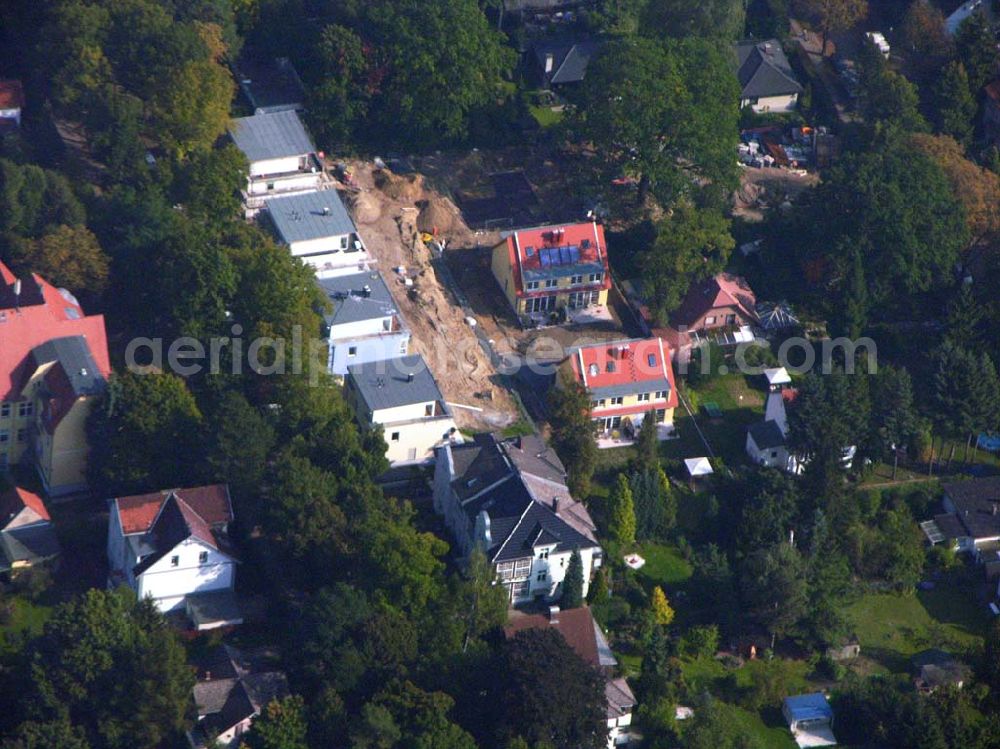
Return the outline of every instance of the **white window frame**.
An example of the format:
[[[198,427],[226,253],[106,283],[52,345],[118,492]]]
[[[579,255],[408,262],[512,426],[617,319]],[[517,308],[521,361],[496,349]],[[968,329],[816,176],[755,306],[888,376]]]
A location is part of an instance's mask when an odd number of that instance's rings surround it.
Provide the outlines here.
[[[637,398],[638,402],[649,402],[651,394],[647,392],[643,393],[638,393]]]

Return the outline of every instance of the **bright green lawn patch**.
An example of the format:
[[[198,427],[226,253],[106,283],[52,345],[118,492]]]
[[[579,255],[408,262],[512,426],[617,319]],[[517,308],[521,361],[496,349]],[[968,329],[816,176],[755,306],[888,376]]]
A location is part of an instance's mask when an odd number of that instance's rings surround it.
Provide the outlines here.
[[[862,656],[872,659],[890,672],[903,672],[907,670],[909,658],[916,653],[931,647],[959,650],[978,645],[985,632],[988,622],[986,610],[976,605],[970,591],[948,587],[946,583],[931,591],[920,591],[914,595],[880,594],[868,594],[850,607],[847,612],[862,646]]]
[[[693,694],[701,694],[706,691],[712,692],[717,682],[723,679],[727,672],[724,666],[720,661],[710,657],[704,657],[695,659],[683,659],[681,667],[682,673],[689,692]]]
[[[635,654],[615,654],[623,672],[626,677],[637,677],[641,670],[642,656]]]
[[[787,727],[774,721],[765,722],[761,715],[733,706],[725,706],[730,710],[733,722],[741,726],[755,738],[759,746],[765,749],[797,749],[797,745]]]
[[[529,109],[532,115],[538,123],[541,128],[545,129],[558,124],[562,120],[563,116],[562,111],[556,111],[549,107],[530,105]]]
[[[658,585],[662,587],[674,587],[682,584],[690,578],[693,572],[691,564],[681,556],[680,552],[674,546],[648,542],[640,545],[636,551],[646,560],[645,565],[638,570],[638,576],[653,585]]]

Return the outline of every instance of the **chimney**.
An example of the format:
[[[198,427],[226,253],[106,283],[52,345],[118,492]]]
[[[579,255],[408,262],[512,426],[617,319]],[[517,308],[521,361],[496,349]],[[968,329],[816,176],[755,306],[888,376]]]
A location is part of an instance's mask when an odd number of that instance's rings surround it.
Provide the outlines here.
[[[551,624],[557,624],[559,621],[559,616],[560,608],[557,606],[550,606],[548,610],[548,616]]]
[[[407,373],[407,382],[412,383],[414,380],[414,373],[410,372],[411,373]]]
[[[330,215],[330,210],[329,206],[324,206],[322,209],[322,213],[324,216],[329,215]]]
[[[546,53],[545,58],[545,67],[544,69],[546,73],[552,72],[554,65],[554,57],[553,53]]]
[[[994,502],[991,504],[992,515],[997,516],[1000,511],[1000,503]]]
[[[372,290],[371,287],[372,286],[365,284],[362,290],[362,296],[365,298],[370,298]]]
[[[552,507],[554,513],[558,514],[560,505],[559,497],[554,497]]]

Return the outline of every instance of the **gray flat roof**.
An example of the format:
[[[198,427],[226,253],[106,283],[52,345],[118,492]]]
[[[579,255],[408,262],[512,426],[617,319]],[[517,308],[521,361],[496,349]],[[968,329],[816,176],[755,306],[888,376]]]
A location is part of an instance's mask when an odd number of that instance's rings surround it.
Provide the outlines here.
[[[372,411],[434,401],[443,401],[442,393],[421,355],[412,355],[391,359],[352,365],[348,367],[348,374],[362,399]]]
[[[331,301],[333,307],[331,312],[324,315],[325,321],[329,326],[382,318],[399,313],[386,282],[378,272],[364,272],[335,277],[318,279],[317,283]]]
[[[234,119],[230,126],[230,134],[235,144],[246,156],[250,162],[304,155],[314,152],[315,148],[298,115],[293,111],[276,112]]]
[[[269,215],[282,241],[288,244],[334,236],[356,233],[356,228],[336,189],[331,189],[291,196],[271,198],[265,201]]]

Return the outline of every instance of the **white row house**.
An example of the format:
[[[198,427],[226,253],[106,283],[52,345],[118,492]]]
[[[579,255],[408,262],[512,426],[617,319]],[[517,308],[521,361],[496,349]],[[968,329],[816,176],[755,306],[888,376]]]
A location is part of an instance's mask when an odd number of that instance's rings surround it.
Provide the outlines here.
[[[234,119],[230,127],[230,135],[234,143],[248,160],[247,184],[242,193],[246,219],[254,218],[265,205],[265,200],[272,197],[301,194],[322,189],[326,180],[315,146],[295,111],[282,111]]]
[[[350,365],[365,364],[406,355],[409,349],[411,332],[398,310],[389,289],[382,276],[376,272],[364,272],[318,279],[318,284],[330,301],[331,309],[324,317],[328,332],[329,348],[328,367],[331,374],[345,376]]]

